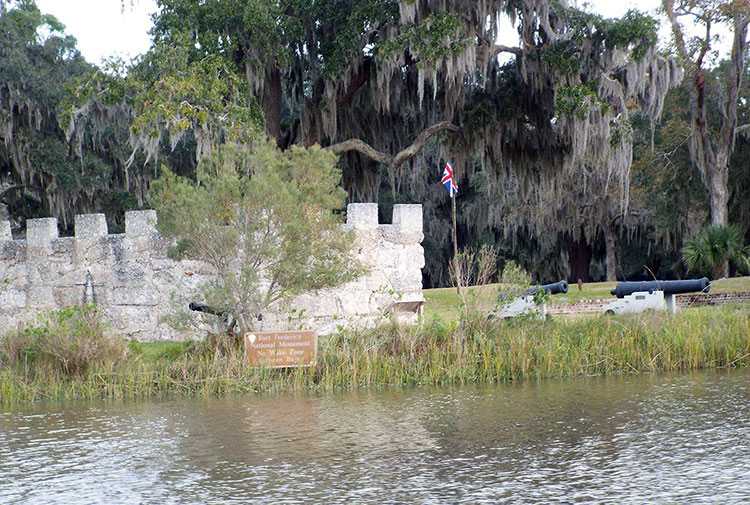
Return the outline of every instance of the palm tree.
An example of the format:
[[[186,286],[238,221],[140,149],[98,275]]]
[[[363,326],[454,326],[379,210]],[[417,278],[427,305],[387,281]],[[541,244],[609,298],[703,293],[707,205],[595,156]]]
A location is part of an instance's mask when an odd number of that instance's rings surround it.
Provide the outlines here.
[[[711,224],[705,228],[697,238],[688,240],[682,248],[683,260],[689,271],[701,271],[710,270],[714,279],[728,276],[728,264],[730,259],[739,270],[750,270],[750,246],[744,246],[742,234],[736,226]]]

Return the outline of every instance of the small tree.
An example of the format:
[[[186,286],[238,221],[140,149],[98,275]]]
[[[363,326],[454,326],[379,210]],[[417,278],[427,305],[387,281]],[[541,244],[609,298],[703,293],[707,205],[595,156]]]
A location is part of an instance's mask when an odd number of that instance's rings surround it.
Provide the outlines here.
[[[730,225],[724,226],[711,224],[696,238],[687,241],[682,250],[683,259],[689,271],[705,271],[710,270],[711,274],[714,279],[728,276],[727,264],[730,260],[740,269],[750,269],[750,246],[744,246],[742,234],[736,226]]]
[[[351,237],[343,231],[337,211],[344,205],[346,193],[339,185],[340,173],[335,166],[337,157],[317,147],[308,149],[296,148],[281,152],[266,139],[254,141],[253,148],[232,144],[222,146],[201,160],[202,179],[200,183],[176,176],[167,170],[152,186],[153,205],[157,211],[159,232],[177,240],[172,254],[207,262],[215,271],[218,280],[203,286],[206,304],[234,313],[241,330],[251,329],[251,318],[276,302],[307,291],[339,285],[357,277],[363,270],[350,253]]]
[[[478,250],[471,248],[464,249],[449,266],[449,274],[454,283],[458,282],[460,286],[468,288],[459,292],[464,309],[468,310],[470,305],[477,311],[486,311],[491,307],[490,294],[495,292],[485,286],[492,281],[497,269],[496,261],[497,253],[493,246],[485,244]]]

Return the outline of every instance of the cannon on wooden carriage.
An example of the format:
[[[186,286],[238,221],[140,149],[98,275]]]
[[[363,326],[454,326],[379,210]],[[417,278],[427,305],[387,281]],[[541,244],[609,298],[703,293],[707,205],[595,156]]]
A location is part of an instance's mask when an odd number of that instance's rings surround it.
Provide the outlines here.
[[[660,280],[637,282],[619,282],[610,294],[617,296],[617,300],[603,307],[603,312],[610,315],[631,312],[641,312],[648,309],[661,310],[665,308],[672,314],[678,310],[676,304],[675,295],[687,293],[708,293],[710,289],[710,281],[705,277],[699,279],[675,280]]]
[[[237,334],[240,330],[237,319],[234,314],[234,310],[229,308],[217,308],[201,302],[190,302],[188,306],[191,311],[201,312],[211,314],[217,316],[218,320],[214,331],[231,334]],[[263,321],[263,315],[259,313],[253,318],[257,322]]]

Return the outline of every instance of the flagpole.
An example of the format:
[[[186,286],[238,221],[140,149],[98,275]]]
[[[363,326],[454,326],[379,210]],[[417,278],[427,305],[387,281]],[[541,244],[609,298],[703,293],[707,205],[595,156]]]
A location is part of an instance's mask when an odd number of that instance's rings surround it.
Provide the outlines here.
[[[453,239],[454,257],[454,269],[456,277],[456,289],[459,296],[461,295],[460,274],[458,262],[457,236],[456,203],[455,194],[451,196],[452,208]]]

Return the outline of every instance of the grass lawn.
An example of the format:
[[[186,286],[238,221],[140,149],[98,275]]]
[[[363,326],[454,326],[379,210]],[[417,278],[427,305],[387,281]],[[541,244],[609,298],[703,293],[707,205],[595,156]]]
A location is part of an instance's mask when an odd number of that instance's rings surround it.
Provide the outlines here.
[[[449,321],[456,320],[460,313],[461,299],[454,288],[424,289],[425,303],[425,318],[429,321],[434,315],[438,315],[444,320]],[[584,283],[580,292],[576,284],[571,284],[567,294],[554,295],[550,297],[549,305],[573,303],[583,300],[606,299],[616,299],[609,291],[616,286],[616,282],[602,282],[598,283]],[[712,282],[710,293],[750,292],[750,276],[723,279]],[[476,297],[480,297],[490,301],[495,300],[501,288],[501,284],[492,284],[470,288]]]

